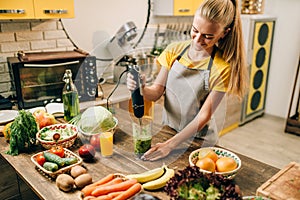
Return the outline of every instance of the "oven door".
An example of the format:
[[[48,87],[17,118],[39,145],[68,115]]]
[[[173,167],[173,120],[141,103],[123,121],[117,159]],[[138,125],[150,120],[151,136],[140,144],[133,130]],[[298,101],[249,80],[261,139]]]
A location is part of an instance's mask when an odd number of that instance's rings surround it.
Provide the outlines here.
[[[64,73],[66,69],[71,69],[73,76],[74,80],[79,71],[81,60],[62,61],[54,60],[52,61],[45,61],[37,63],[24,63],[20,62],[10,63],[9,64],[12,68],[13,74],[19,109],[36,107],[45,105],[50,102],[62,102],[62,90],[64,86],[63,77]]]

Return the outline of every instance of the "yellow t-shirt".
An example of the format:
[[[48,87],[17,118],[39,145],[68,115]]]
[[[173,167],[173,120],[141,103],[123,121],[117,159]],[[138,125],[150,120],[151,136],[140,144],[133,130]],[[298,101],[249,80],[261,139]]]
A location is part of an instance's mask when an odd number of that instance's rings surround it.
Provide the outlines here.
[[[230,72],[230,67],[229,63],[225,62],[221,55],[220,51],[218,49],[213,60],[213,65],[211,69],[209,83],[210,81],[210,90],[225,92],[227,91],[231,73]],[[171,43],[160,55],[157,60],[159,65],[166,67],[169,71],[173,64],[179,55],[184,49],[188,45],[192,42],[189,39],[188,41]],[[203,70],[207,69],[209,63],[210,57],[206,58],[201,61],[197,62],[197,64],[193,63],[189,58],[187,52],[187,50],[182,56],[179,62],[183,65],[189,68],[194,69],[203,69]]]

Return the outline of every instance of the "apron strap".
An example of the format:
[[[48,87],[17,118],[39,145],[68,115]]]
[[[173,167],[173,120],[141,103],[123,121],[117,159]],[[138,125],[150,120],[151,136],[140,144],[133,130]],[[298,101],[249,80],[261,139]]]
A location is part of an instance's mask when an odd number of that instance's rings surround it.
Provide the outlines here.
[[[213,49],[209,62],[207,70],[208,70],[210,71],[213,64],[213,60],[215,56],[216,50],[217,49],[214,45]],[[182,56],[190,46],[190,44],[186,46],[183,50],[178,56],[176,59],[178,61],[180,60]]]
[[[213,64],[213,60],[215,56],[216,51],[216,47],[214,45],[213,49],[210,59],[208,66],[207,70],[208,69],[210,71]]]
[[[191,44],[187,45],[184,49],[180,54],[180,56],[179,54],[177,58],[176,58],[178,62],[180,60],[182,56],[190,46],[190,45]]]

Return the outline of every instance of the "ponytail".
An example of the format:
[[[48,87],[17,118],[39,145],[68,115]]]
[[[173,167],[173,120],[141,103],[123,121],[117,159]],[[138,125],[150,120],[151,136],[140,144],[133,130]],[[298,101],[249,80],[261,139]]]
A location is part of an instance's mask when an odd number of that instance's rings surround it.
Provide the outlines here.
[[[231,75],[230,82],[228,88],[228,92],[232,94],[237,95],[241,100],[246,93],[248,88],[248,72],[246,64],[246,57],[245,53],[243,37],[242,32],[242,26],[240,16],[238,1],[236,0],[205,0],[200,6],[197,13],[211,21],[219,23],[225,27],[225,29],[230,29],[226,36],[218,42],[218,48],[221,50],[223,59],[230,64],[231,70]]]

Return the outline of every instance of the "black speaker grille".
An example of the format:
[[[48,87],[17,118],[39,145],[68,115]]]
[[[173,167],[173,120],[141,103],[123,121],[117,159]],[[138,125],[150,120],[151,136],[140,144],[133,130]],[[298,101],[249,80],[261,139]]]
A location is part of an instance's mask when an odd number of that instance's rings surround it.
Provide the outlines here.
[[[269,29],[267,25],[267,24],[264,23],[260,28],[258,37],[258,41],[260,45],[264,45],[267,40],[269,31]]]
[[[254,76],[253,87],[254,89],[258,89],[262,84],[263,82],[264,74],[262,70],[258,70],[255,74]]]
[[[261,100],[261,93],[260,91],[256,91],[253,95],[251,99],[251,108],[252,110],[256,110]]]
[[[256,55],[256,61],[255,59],[256,63],[256,66],[259,68],[263,65],[266,57],[266,51],[264,47],[261,47],[258,51]]]

